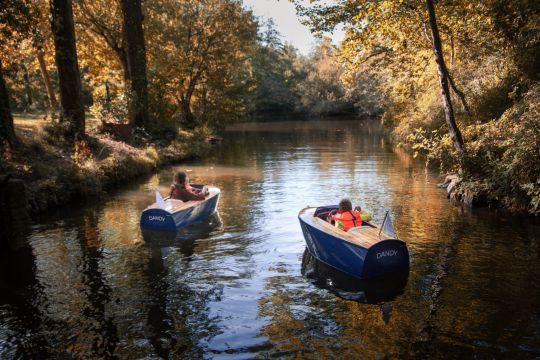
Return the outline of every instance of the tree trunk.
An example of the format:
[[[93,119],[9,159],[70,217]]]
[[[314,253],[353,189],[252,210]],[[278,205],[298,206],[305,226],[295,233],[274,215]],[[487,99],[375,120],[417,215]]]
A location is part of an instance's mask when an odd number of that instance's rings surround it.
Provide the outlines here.
[[[122,67],[124,76],[124,80],[126,84],[126,88],[128,88],[127,84],[128,84],[130,77],[128,64],[126,52],[125,48],[122,46],[113,46],[111,45],[112,50],[114,51]]]
[[[106,79],[104,83],[105,89],[105,102],[106,110],[110,110],[111,101],[109,84],[107,80]]]
[[[432,35],[432,39],[433,49],[437,65],[440,83],[442,104],[443,106],[446,120],[449,130],[450,137],[452,138],[454,145],[460,156],[462,156],[464,152],[464,145],[461,133],[455,121],[454,113],[450,95],[448,73],[444,60],[441,42],[436,20],[436,16],[434,7],[433,0],[426,0],[426,4],[429,16],[429,22]]]
[[[58,71],[60,93],[61,111],[60,120],[69,122],[70,129],[67,135],[73,136],[76,141],[78,136],[84,136],[85,132],[85,115],[82,100],[81,82],[79,69],[77,59],[75,34],[74,29],[72,6],[72,0],[51,0],[51,22],[55,48],[55,58]]]
[[[38,48],[36,52],[37,58],[39,63],[40,69],[45,85],[48,97],[51,110],[56,110],[58,105],[54,91],[47,68],[44,57],[42,49]]]
[[[455,58],[455,51],[454,38],[452,34],[450,36],[450,45],[451,47],[450,62],[452,68],[454,66]]]
[[[20,64],[23,71],[23,76],[25,92],[26,100],[25,108],[25,112],[29,112],[31,107],[33,103],[31,88],[30,78],[28,73],[28,69],[24,64]]]
[[[191,129],[195,128],[195,119],[191,111],[190,100],[189,98],[185,97],[184,97],[181,102],[182,108],[182,112],[184,117],[184,121],[186,125],[186,127]]]
[[[130,112],[129,118],[131,125],[143,127],[148,127],[149,123],[148,118],[148,101],[147,78],[146,52],[142,24],[143,18],[141,6],[141,0],[121,0],[121,4],[123,16],[123,27],[124,47],[126,55],[129,83],[128,87],[133,97],[130,102],[129,108]]]
[[[4,148],[5,142],[7,142],[8,146],[12,147],[16,145],[17,141],[14,130],[13,119],[12,115],[9,101],[9,97],[7,87],[4,80],[2,69],[2,64],[0,59],[0,148]]]

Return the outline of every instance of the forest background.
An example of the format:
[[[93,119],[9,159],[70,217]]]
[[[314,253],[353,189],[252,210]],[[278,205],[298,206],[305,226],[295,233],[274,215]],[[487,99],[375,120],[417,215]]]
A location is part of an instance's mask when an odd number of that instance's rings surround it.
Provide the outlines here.
[[[300,54],[292,45],[283,42],[272,21],[260,20],[238,0],[110,0],[0,0],[0,81],[1,117],[3,145],[2,171],[15,171],[24,178],[38,181],[40,190],[68,174],[70,194],[91,193],[126,178],[118,173],[133,174],[141,162],[149,169],[164,161],[163,154],[197,152],[201,147],[199,139],[235,121],[256,118],[312,119],[323,116],[363,116],[381,120],[397,144],[441,171],[458,175],[453,183],[453,197],[473,205],[484,204],[540,214],[540,86],[538,82],[540,63],[540,2],[533,0],[487,0],[473,3],[463,0],[402,0],[356,1],[352,0],[296,2],[298,14],[320,35],[340,25],[345,28],[346,38],[337,47],[324,35],[308,57]],[[65,103],[74,90],[64,90],[70,73],[62,63],[62,38],[76,43],[75,63],[78,73],[71,76],[72,89],[79,89],[72,112]],[[22,130],[10,131],[10,113],[44,113],[43,127],[29,137]],[[446,79],[453,118],[461,139],[461,149],[449,133],[447,109],[441,99],[441,79]],[[28,160],[37,153],[50,155],[54,167]],[[71,17],[73,34],[65,33],[69,26],[53,26]],[[58,159],[70,159],[58,171]],[[440,54],[435,50],[434,37],[439,38]],[[121,140],[120,153],[110,144]],[[445,61],[441,76],[440,57]]]

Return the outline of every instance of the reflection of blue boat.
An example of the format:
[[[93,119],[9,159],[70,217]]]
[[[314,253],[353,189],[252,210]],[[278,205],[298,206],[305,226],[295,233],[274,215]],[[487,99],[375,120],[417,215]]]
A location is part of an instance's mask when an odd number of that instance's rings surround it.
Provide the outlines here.
[[[215,213],[204,219],[185,227],[180,228],[175,231],[163,231],[148,229],[142,229],[143,240],[144,240],[146,244],[152,247],[188,247],[194,244],[196,240],[206,239],[210,237],[213,233],[222,229],[223,223],[217,211]]]
[[[220,195],[220,189],[216,187],[212,187],[208,186],[209,194],[205,200],[184,202],[180,200],[170,199],[168,198],[163,200],[158,197],[157,201],[142,212],[140,223],[142,229],[147,229],[156,230],[175,231],[179,228],[184,227],[208,217],[216,211]],[[203,185],[192,185],[192,187],[202,189]]]
[[[301,271],[302,275],[310,279],[315,286],[319,288],[328,290],[340,297],[349,300],[372,304],[378,304],[394,300],[398,296],[402,294],[407,283],[409,271],[402,271],[373,279],[358,279],[336,269],[318,260],[310,254],[306,247],[302,260],[302,266]]]
[[[330,211],[337,208],[337,206],[326,206],[317,208],[306,208],[300,211],[299,219],[309,252],[318,260],[352,276],[363,279],[376,277],[408,268],[409,264],[409,255],[406,244],[402,241],[395,238],[388,215],[383,223],[382,229],[376,226],[364,222],[364,226],[357,227],[346,232],[332,225],[326,221],[326,217]]]

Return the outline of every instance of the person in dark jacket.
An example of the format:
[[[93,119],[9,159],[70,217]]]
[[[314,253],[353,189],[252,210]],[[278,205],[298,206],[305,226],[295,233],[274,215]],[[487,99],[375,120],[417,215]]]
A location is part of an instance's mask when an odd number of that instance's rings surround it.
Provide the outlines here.
[[[194,188],[189,185],[189,178],[186,172],[176,172],[173,178],[173,183],[171,186],[169,195],[171,199],[181,200],[185,202],[190,201],[196,201],[205,200],[206,195],[208,195],[208,191],[203,191]]]

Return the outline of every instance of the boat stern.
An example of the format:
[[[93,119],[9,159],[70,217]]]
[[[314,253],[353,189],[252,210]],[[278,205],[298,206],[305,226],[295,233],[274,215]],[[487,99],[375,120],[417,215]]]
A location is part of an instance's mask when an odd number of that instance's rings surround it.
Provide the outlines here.
[[[391,273],[402,271],[409,267],[409,253],[405,242],[395,239],[389,239],[378,242],[369,248],[364,261],[364,265],[362,273],[362,278],[372,278]]]
[[[358,278],[362,278],[362,265],[367,252],[365,248],[344,240],[320,228],[313,222],[315,210],[314,208],[307,208],[300,211],[299,218],[300,223],[308,250],[316,259],[345,273]]]
[[[165,210],[157,208],[148,208],[142,212],[141,216],[140,225],[142,229],[156,230],[169,231],[176,231],[177,229],[176,225],[171,213]]]

